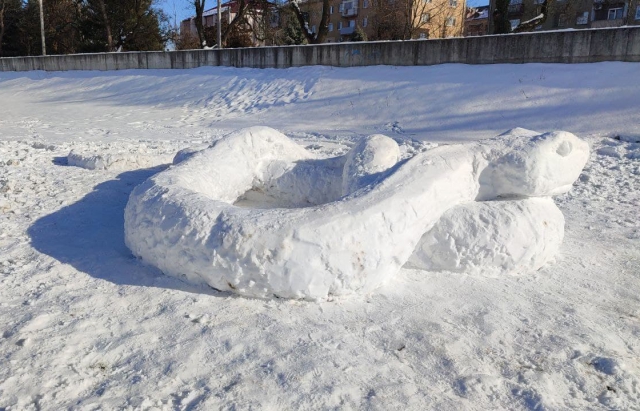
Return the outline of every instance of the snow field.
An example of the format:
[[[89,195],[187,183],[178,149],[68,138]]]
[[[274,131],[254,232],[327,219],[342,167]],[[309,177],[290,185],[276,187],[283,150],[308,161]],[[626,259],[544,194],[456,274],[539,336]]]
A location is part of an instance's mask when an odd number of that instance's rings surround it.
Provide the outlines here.
[[[0,273],[0,408],[15,409],[365,409],[456,410],[517,409],[637,409],[640,402],[639,356],[640,222],[640,147],[633,136],[638,136],[638,64],[605,63],[585,65],[445,66],[420,68],[302,69],[273,72],[198,70],[163,73],[42,73],[0,74]],[[456,140],[494,136],[517,125],[536,130],[565,129],[590,142],[590,159],[571,191],[553,198],[566,218],[565,239],[555,262],[529,275],[492,278],[456,273],[401,269],[392,286],[384,285],[373,294],[311,304],[289,300],[253,300],[193,287],[133,259],[124,242],[123,212],[132,189],[165,167],[119,172],[66,166],[65,159],[71,150],[88,156],[143,151],[163,166],[181,149],[215,140],[231,130],[257,124],[271,124],[322,158],[343,155],[363,136],[380,132],[394,137],[404,159],[428,146],[408,139]],[[226,81],[232,76],[269,80],[280,75],[289,79],[315,78],[305,99],[230,118],[216,117],[197,99],[217,92],[205,84]],[[184,105],[204,109],[190,116]]]

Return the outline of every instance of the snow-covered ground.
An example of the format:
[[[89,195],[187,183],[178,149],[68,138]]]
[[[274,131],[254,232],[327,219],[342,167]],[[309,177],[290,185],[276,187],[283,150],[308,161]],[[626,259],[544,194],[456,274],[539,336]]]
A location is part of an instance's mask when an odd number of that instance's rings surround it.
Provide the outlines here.
[[[525,65],[337,68],[317,67],[277,70],[212,68],[178,71],[0,73],[0,409],[382,409],[640,409],[640,142],[640,63],[600,63],[580,65]],[[591,144],[591,159],[571,192],[555,199],[566,218],[565,237],[557,262],[529,275],[493,278],[457,273],[432,273],[407,269],[371,295],[314,303],[296,301],[250,299],[190,286],[136,260],[124,244],[123,213],[130,192],[138,184],[167,165],[179,149],[210,142],[234,129],[263,124],[280,130],[310,150],[329,156],[344,154],[361,136],[380,132],[394,138],[408,151],[424,142],[466,141],[492,137],[512,127],[571,131]]]

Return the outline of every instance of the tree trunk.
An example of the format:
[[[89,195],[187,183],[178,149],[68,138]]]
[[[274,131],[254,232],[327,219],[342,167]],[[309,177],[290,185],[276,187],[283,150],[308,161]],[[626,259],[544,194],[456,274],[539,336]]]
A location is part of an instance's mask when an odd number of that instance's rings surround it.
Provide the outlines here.
[[[244,18],[245,15],[248,8],[248,5],[245,0],[240,0],[238,12],[234,18],[230,21],[221,37],[221,41],[224,48],[226,46],[228,38],[232,31],[234,27],[238,25]],[[229,5],[228,7],[229,13],[231,13]]]
[[[201,48],[204,47],[204,42],[205,38],[204,36],[203,13],[205,5],[205,0],[194,0],[194,4],[196,13],[195,22],[196,29],[199,41],[199,45]],[[216,11],[220,14],[220,9]]]
[[[291,0],[291,7],[299,23],[303,33],[309,44],[318,44],[325,43],[328,32],[328,27],[330,3],[330,0],[323,0],[322,5],[322,15],[317,33],[312,33],[309,29],[308,25],[304,18],[304,16],[296,0]]]
[[[519,24],[513,31],[514,33],[525,32],[529,32],[534,30],[536,26],[541,25],[546,21],[548,16],[547,5],[547,0],[545,0],[541,7],[541,13],[542,17],[532,19],[526,22]]]
[[[0,8],[0,56],[2,56],[2,45],[5,29],[5,24],[4,20],[5,12],[6,7],[5,0],[0,0],[1,7]]]
[[[318,44],[326,42],[326,38],[328,33],[328,28],[329,14],[330,4],[329,0],[323,0],[323,4],[322,15],[317,34],[315,40],[312,44]]]
[[[494,26],[493,30],[493,34],[506,34],[511,32],[511,24],[508,18],[508,14],[509,0],[496,0],[496,6],[495,10],[493,14],[493,22]]]
[[[108,51],[110,52],[114,51],[114,46],[112,34],[109,19],[108,17],[104,0],[99,0],[99,3],[103,20],[105,25],[107,45]]]

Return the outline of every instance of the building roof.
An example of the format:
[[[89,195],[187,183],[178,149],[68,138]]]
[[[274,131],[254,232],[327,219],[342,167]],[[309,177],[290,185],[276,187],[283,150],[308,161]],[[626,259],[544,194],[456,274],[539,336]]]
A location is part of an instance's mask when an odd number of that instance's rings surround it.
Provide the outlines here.
[[[488,5],[486,6],[481,6],[473,8],[468,8],[466,14],[465,19],[468,20],[475,20],[488,19],[489,13],[489,7]]]

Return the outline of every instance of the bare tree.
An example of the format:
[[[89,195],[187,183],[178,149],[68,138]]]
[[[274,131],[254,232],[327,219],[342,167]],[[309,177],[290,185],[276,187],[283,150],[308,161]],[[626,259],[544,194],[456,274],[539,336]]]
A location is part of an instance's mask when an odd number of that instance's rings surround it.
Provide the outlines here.
[[[256,0],[252,1],[252,7],[249,7],[247,11],[247,23],[251,28],[251,32],[256,40],[264,44],[273,45],[278,43],[278,38],[280,35],[279,20],[280,22],[280,14],[277,6],[267,0]]]
[[[205,43],[205,35],[204,30],[203,15],[205,4],[205,0],[193,0],[193,4],[195,8],[195,14],[196,12],[195,20],[195,24],[198,37],[199,41],[199,47],[204,47]]]
[[[416,38],[421,34],[432,37],[445,37],[452,32],[449,23],[454,21],[449,19],[456,19],[461,25],[464,12],[464,8],[459,7],[457,0],[442,0],[438,1],[424,0],[376,0],[373,4],[375,13],[372,19],[373,33],[372,38],[378,40],[405,40]],[[461,27],[458,25],[452,25],[452,27]]]
[[[445,37],[452,34],[456,34],[454,30],[458,29],[463,24],[464,8],[458,7],[458,0],[427,1],[423,0],[409,0],[408,10],[406,18],[405,31],[405,39],[416,38],[418,34],[423,33],[427,34],[431,37]],[[459,22],[459,24],[453,24],[454,21]]]
[[[544,0],[543,4],[542,2],[540,13],[534,17],[526,21],[520,23],[511,31],[515,33],[522,32],[526,32],[533,31],[537,26],[541,25],[546,21],[548,17],[548,13],[547,0]]]
[[[303,33],[309,44],[317,44],[324,43],[326,40],[328,32],[328,28],[330,4],[330,0],[322,0],[321,13],[321,18],[317,32],[316,34],[310,29],[304,13],[303,13],[297,0],[291,0],[289,5],[299,23]]]

